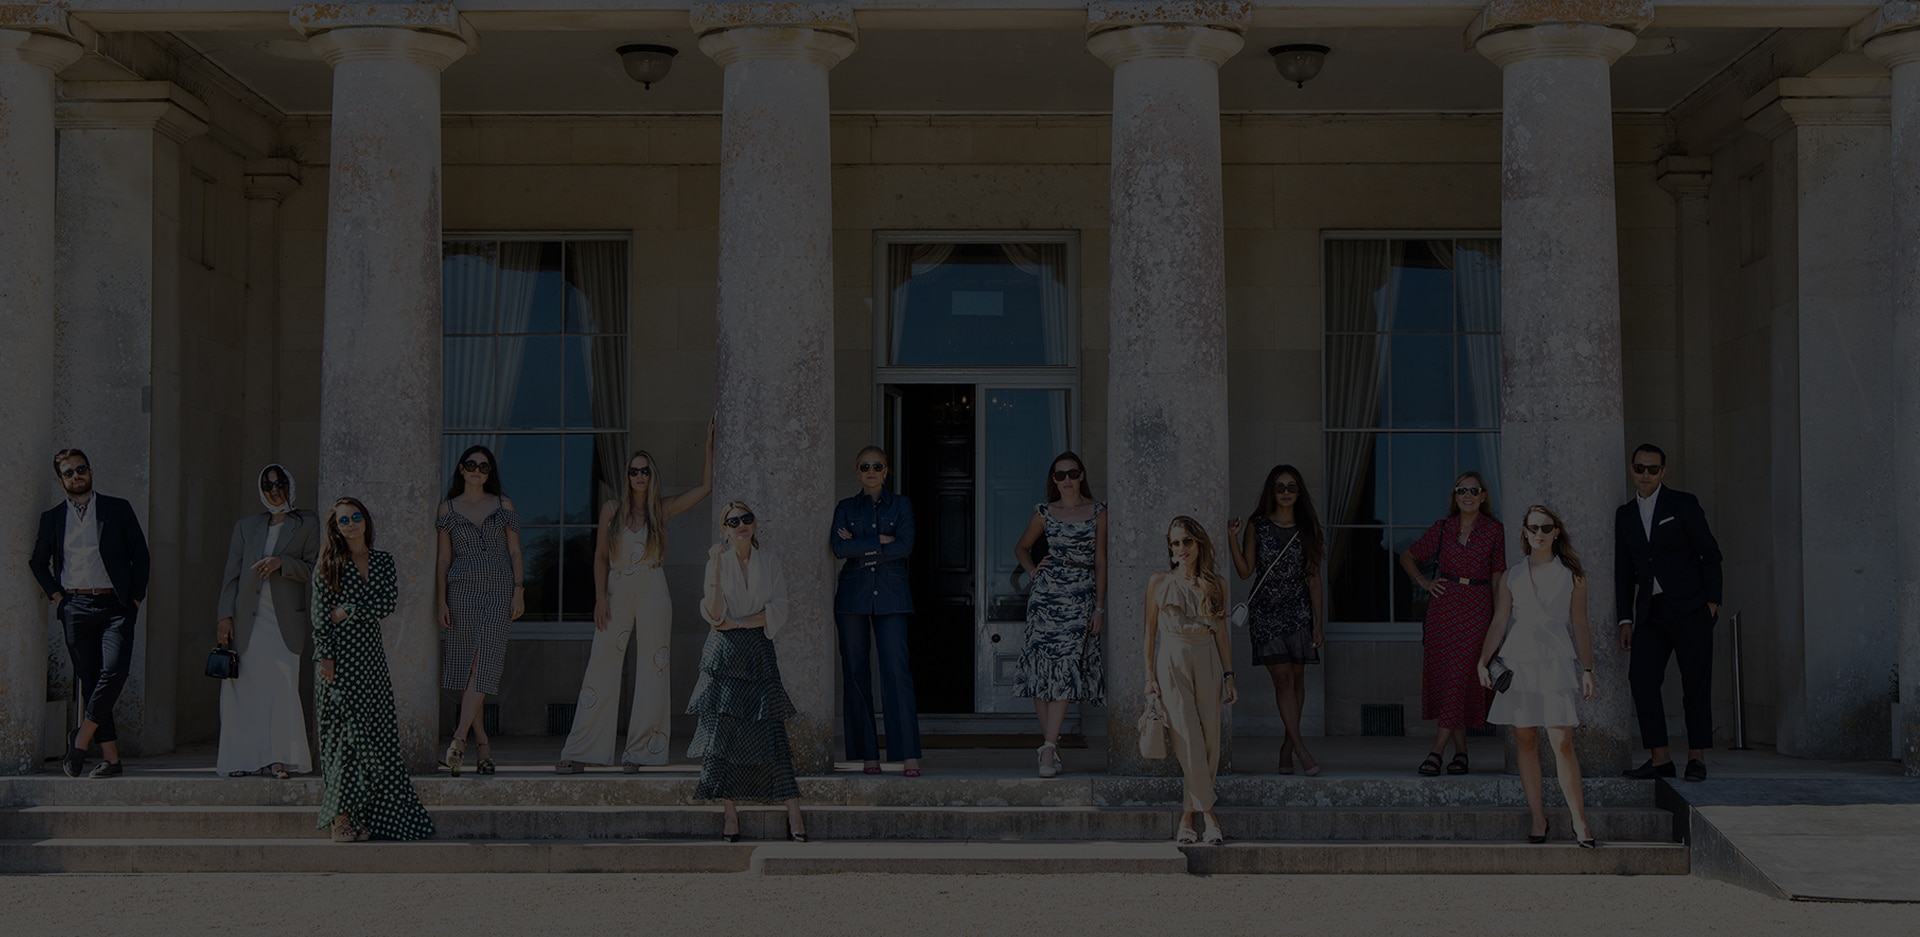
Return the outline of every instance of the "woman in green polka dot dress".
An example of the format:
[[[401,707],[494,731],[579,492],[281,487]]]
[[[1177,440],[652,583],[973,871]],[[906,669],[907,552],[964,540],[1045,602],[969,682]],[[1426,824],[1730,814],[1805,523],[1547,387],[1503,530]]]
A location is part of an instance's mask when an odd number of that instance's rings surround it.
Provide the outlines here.
[[[391,554],[372,550],[375,526],[369,511],[355,498],[340,498],[333,503],[313,581],[314,591],[310,609],[319,679],[316,687],[320,753],[324,790],[317,827],[331,827],[335,842],[361,841],[374,837],[397,840],[425,839],[435,832],[434,824],[420,803],[399,753],[396,716],[388,666],[382,642],[381,620],[394,612],[397,602],[396,571]]]

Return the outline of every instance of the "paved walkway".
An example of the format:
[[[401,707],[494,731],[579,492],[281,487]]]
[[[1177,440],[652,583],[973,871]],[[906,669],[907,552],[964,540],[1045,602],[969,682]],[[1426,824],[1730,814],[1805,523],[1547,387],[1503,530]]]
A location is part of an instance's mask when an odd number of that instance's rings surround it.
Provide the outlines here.
[[[1674,787],[1705,823],[1695,823],[1695,873],[1740,883],[1760,891],[1797,899],[1920,902],[1920,779],[1889,777],[1830,777],[1734,778]],[[1920,911],[1908,933],[1920,932]]]

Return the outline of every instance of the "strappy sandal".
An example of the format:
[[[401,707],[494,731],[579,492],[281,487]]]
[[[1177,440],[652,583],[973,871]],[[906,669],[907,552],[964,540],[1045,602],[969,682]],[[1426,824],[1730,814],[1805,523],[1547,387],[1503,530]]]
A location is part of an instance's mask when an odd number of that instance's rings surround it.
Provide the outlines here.
[[[1429,752],[1416,771],[1420,776],[1431,777],[1438,776],[1442,770],[1442,757],[1440,752]]]
[[[583,763],[563,760],[555,764],[554,769],[557,774],[578,774],[584,772],[585,766]]]
[[[497,767],[491,756],[491,745],[490,741],[478,743],[480,758],[476,766],[476,773],[483,775],[492,775],[496,773]]]
[[[270,773],[275,779],[286,780],[290,778],[290,774],[285,767],[283,763],[277,763],[270,767]]]
[[[336,843],[350,843],[356,841],[356,833],[349,818],[344,813],[337,816],[331,824],[331,840]]]
[[[1176,838],[1176,844],[1187,845],[1198,843],[1199,838],[1198,834],[1192,827],[1190,823],[1184,823],[1179,827]]]
[[[450,776],[456,778],[460,776],[466,744],[462,739],[453,739],[446,750],[444,761],[450,772]]]
[[[1448,765],[1446,770],[1449,775],[1465,775],[1469,773],[1469,764],[1468,757],[1465,752],[1457,752],[1453,759]]]
[[[1210,845],[1223,845],[1224,837],[1212,816],[1208,815],[1204,817],[1205,832],[1202,841]]]
[[[1058,754],[1058,747],[1056,742],[1048,741],[1038,748],[1038,776],[1042,778],[1053,778],[1060,772],[1060,760]],[[1053,756],[1050,762],[1049,755]]]
[[[254,772],[235,770],[227,773],[227,777],[232,778],[240,778],[252,775]]]

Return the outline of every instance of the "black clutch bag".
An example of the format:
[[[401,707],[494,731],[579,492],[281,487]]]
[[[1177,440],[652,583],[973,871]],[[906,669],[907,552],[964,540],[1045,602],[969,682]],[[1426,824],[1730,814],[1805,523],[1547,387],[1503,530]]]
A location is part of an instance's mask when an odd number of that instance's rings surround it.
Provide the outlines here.
[[[207,659],[204,672],[207,677],[221,680],[236,679],[240,672],[239,654],[228,645],[223,643],[211,650]]]
[[[1488,661],[1488,670],[1494,691],[1504,694],[1510,687],[1515,673],[1504,661],[1502,657],[1497,654]]]

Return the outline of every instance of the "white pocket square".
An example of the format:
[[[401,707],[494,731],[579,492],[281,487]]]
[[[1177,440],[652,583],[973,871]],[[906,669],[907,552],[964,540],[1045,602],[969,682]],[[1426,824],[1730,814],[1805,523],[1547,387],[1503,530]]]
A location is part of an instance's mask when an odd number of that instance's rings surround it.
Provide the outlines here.
[[[1669,518],[1662,519],[1656,522],[1656,526],[1661,525],[1668,523],[1677,519],[1676,517],[1667,517]]]

